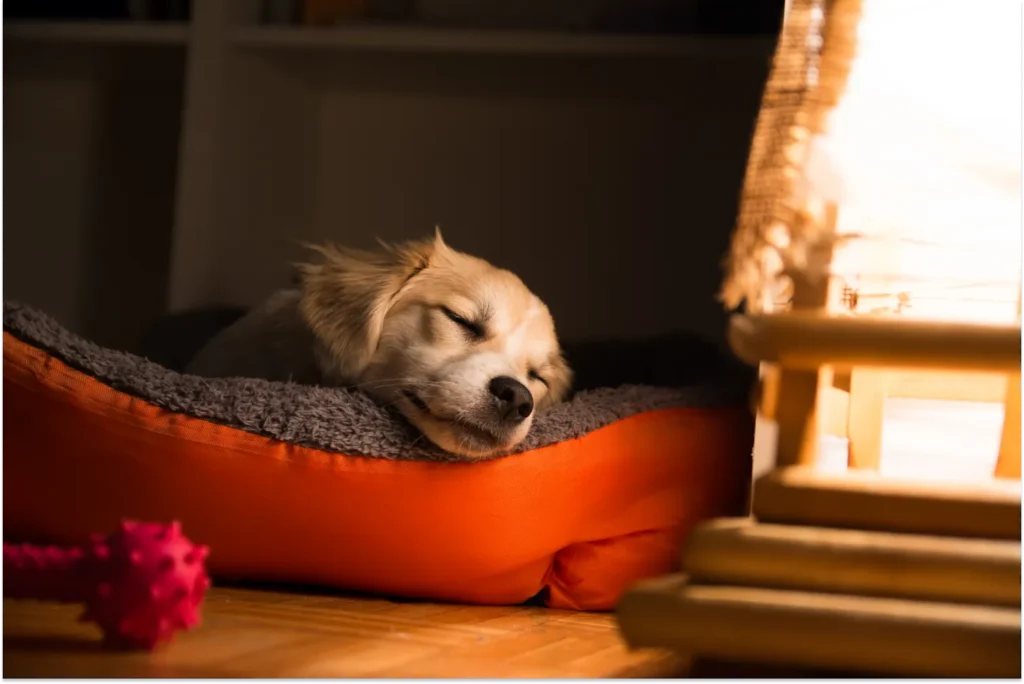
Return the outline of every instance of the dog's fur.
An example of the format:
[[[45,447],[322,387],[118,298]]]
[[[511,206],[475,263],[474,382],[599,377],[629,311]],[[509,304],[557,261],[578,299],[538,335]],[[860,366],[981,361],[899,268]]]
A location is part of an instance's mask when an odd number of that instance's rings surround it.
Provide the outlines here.
[[[210,340],[189,365],[188,372],[209,377],[257,377],[272,380],[359,388],[384,405],[394,406],[432,442],[448,452],[474,458],[511,449],[527,435],[534,415],[502,421],[491,382],[496,378],[513,379],[527,388],[537,410],[565,398],[572,375],[562,356],[549,309],[512,273],[448,247],[438,231],[432,240],[408,243],[373,253],[328,246],[315,248],[322,260],[300,266],[300,287],[280,292]]]

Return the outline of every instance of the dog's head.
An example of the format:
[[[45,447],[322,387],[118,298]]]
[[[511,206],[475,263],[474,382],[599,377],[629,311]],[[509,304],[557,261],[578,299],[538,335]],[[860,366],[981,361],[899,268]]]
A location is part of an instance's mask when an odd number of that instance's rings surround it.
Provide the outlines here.
[[[395,406],[431,441],[448,452],[473,458],[510,450],[526,436],[536,411],[564,398],[572,376],[561,354],[552,318],[546,306],[514,274],[446,246],[438,230],[432,240],[404,244],[374,253],[331,247],[314,248],[323,256],[321,262],[302,266],[302,314],[321,345],[319,363],[331,379],[364,390],[382,404]]]

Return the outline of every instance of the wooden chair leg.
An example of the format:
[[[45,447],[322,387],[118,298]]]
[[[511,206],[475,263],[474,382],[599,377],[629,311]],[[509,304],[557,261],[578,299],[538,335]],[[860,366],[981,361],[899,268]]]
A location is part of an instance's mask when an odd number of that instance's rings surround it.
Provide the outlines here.
[[[1021,372],[1007,377],[1007,386],[1006,399],[1004,403],[1004,421],[999,455],[994,473],[997,478],[1021,480]],[[1022,305],[1022,296],[1019,290],[1017,304],[1017,321],[1021,321]]]
[[[772,379],[773,383],[762,398],[762,407],[771,406],[778,428],[775,456],[775,468],[793,465],[813,465],[817,459],[818,438],[821,433],[820,425],[823,420],[827,389],[831,387],[833,376],[831,368],[821,368],[815,371],[805,371],[780,368]],[[790,276],[792,283],[791,309],[795,311],[827,311],[838,298],[838,290],[829,277],[807,279],[794,272]],[[824,216],[816,218],[806,213],[797,216],[796,221],[823,221],[828,228],[834,230],[837,218],[837,207],[833,202],[824,207]],[[833,243],[826,241],[817,246],[822,260],[831,262]]]
[[[1005,414],[999,455],[994,474],[997,478],[1014,479],[1021,480],[1021,376],[1019,373],[1009,377],[1006,398],[1004,405]]]
[[[884,416],[884,409],[888,385],[888,374],[882,370],[856,368],[851,372],[848,414],[849,456],[849,468],[878,471],[881,463],[882,439]]]
[[[776,396],[774,400],[778,434],[775,464],[777,468],[792,465],[812,465],[816,462],[818,437],[821,433],[820,425],[824,404],[824,390],[831,382],[831,371],[825,368],[815,372],[792,371],[784,369],[779,372]]]

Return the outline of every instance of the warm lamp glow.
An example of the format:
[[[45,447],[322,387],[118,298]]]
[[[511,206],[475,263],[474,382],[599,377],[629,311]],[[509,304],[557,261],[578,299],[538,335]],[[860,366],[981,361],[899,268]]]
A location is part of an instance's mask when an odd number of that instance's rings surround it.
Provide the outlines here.
[[[1008,321],[1016,319],[1021,265],[1021,3],[998,0],[980,3],[957,0],[863,0],[856,35],[855,56],[839,104],[828,113],[822,134],[814,136],[809,143],[804,192],[838,205],[836,233],[860,237],[837,248],[831,271],[859,292],[857,312],[900,306],[901,315],[934,319]]]
[[[1012,321],[1016,319],[1021,267],[1021,3],[996,1],[978,4],[959,0],[864,0],[857,29],[855,54],[843,94],[826,118],[823,132],[809,140],[804,193],[837,205],[836,234],[855,238],[837,245],[830,271],[857,296],[850,304],[854,313],[894,313],[908,317],[965,321]],[[882,474],[962,480],[989,478],[997,458],[1004,411],[1001,403],[889,398],[883,415]]]
[[[927,319],[964,323],[1013,323],[1020,320],[1021,265],[1022,3],[1010,0],[803,0],[790,7],[755,137],[723,297],[730,306],[745,300],[749,311],[770,310],[790,301],[795,288],[829,282],[825,308],[834,315]],[[881,473],[892,475],[962,480],[990,478],[999,452],[1006,393],[1005,378],[919,373],[915,378],[886,369],[883,422]],[[827,433],[819,446],[819,466],[833,468],[845,458],[846,445]]]
[[[961,482],[987,480],[991,478],[998,456],[1004,409],[1002,404],[991,402],[946,401],[890,397],[887,401],[883,435],[881,473],[886,476]]]

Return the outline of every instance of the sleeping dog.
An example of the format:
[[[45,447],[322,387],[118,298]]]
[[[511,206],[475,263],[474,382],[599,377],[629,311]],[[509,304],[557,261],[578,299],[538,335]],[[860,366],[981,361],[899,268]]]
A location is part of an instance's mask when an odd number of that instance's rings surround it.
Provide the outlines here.
[[[535,411],[565,398],[572,375],[563,357],[548,308],[514,274],[447,246],[438,230],[433,239],[388,247],[376,253],[329,246],[316,247],[320,260],[300,266],[300,282],[295,289],[281,291],[225,329],[202,348],[187,368],[188,373],[210,377],[256,377],[271,380],[359,388],[384,405],[395,407],[432,442],[448,452],[473,458],[511,450],[528,434]]]

